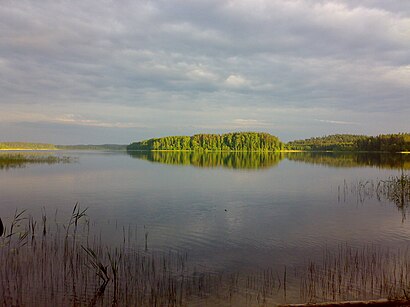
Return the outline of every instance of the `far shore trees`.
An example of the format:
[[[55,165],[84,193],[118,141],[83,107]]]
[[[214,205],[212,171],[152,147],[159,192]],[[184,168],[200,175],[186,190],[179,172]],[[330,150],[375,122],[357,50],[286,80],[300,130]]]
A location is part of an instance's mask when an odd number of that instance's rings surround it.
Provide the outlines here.
[[[281,151],[284,147],[283,143],[276,137],[267,133],[251,132],[236,132],[238,133],[216,134],[199,134],[191,136],[172,136],[160,138],[155,138],[130,144],[127,148],[127,150],[165,150],[198,151]]]

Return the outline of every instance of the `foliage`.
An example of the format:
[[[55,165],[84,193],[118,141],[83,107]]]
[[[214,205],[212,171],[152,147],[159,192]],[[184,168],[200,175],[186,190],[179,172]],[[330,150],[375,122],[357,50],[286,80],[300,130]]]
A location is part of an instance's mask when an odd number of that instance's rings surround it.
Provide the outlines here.
[[[215,134],[199,134],[192,136],[172,136],[160,138],[155,138],[130,144],[127,148],[127,150],[165,150],[200,151],[277,151],[283,149],[283,144],[277,137],[267,133],[247,132],[237,132],[239,133]]]
[[[357,146],[360,150],[367,151],[374,151],[395,152],[399,152],[410,151],[410,133],[401,133],[399,134],[391,134],[381,135],[374,137],[368,137],[357,142]]]
[[[315,137],[303,140],[297,140],[287,143],[287,147],[290,149],[299,150],[326,151],[347,151],[356,149],[356,144],[359,140],[367,138],[366,136],[362,135],[340,134],[331,135],[320,137]]]
[[[298,140],[287,143],[287,148],[297,150],[328,151],[365,151],[388,152],[399,152],[410,151],[410,133],[400,133],[398,134],[391,134],[372,136],[341,134],[332,135],[321,137],[316,137],[303,140]]]

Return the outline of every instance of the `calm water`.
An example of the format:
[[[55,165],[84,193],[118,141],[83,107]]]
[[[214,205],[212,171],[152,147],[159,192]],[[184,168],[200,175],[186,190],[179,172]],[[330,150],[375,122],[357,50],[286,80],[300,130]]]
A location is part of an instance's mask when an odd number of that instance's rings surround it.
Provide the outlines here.
[[[324,249],[336,249],[341,243],[359,247],[369,244],[395,247],[408,245],[410,237],[409,221],[403,218],[406,210],[387,200],[369,197],[362,199],[352,192],[359,182],[382,179],[410,172],[410,155],[393,155],[275,154],[238,153],[226,154],[159,153],[84,152],[60,152],[57,154],[78,158],[71,164],[32,164],[16,168],[0,169],[1,216],[5,221],[9,220],[16,209],[28,209],[33,216],[40,215],[43,207],[51,217],[57,210],[59,218],[68,216],[77,201],[83,207],[88,207],[88,215],[106,243],[111,246],[122,236],[121,229],[131,227],[137,230],[139,243],[144,246],[146,233],[148,238],[148,248],[152,250],[177,250],[186,251],[193,264],[206,271],[243,272],[254,272],[268,267],[280,270],[284,267],[296,268],[321,255]]]

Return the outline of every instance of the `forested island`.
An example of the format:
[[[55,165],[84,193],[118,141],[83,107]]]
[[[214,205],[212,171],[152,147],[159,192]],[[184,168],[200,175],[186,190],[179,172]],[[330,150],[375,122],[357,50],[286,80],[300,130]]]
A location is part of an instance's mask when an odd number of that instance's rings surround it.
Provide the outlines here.
[[[278,137],[266,133],[254,132],[236,132],[238,133],[215,134],[199,134],[191,136],[172,136],[160,138],[155,138],[130,144],[127,148],[128,151],[137,150],[157,150],[206,151],[279,151],[284,149],[284,144],[280,141]]]
[[[363,152],[410,152],[410,133],[389,134],[373,136],[346,134],[338,134],[293,141],[286,143],[281,142],[278,137],[266,133],[252,132],[236,132],[238,133],[216,134],[199,134],[191,136],[172,136],[160,138],[154,138],[130,144],[127,148],[128,151],[138,150],[189,151],[340,151]]]

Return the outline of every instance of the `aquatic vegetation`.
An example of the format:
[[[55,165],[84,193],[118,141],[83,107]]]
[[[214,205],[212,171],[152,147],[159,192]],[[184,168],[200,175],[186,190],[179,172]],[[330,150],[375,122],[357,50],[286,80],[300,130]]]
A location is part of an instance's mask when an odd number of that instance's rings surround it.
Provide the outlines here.
[[[379,201],[388,201],[395,204],[400,212],[401,212],[404,220],[406,216],[407,209],[410,205],[410,175],[402,173],[400,176],[392,176],[384,180],[360,180],[349,185],[345,181],[342,188],[340,185],[338,188],[338,197],[339,201],[343,198],[344,202],[348,195],[353,195],[356,197],[356,201],[362,203],[369,199],[376,199]]]
[[[122,227],[122,240],[115,246],[106,246],[100,235],[94,233],[86,209],[81,209],[76,203],[66,223],[51,222],[43,211],[41,221],[37,221],[24,211],[17,211],[4,229],[4,235],[0,239],[0,306],[37,306],[46,304],[60,306],[182,306],[202,304],[217,305],[225,304],[232,305],[263,306],[287,301],[288,292],[299,293],[302,302],[335,301],[350,299],[372,299],[376,298],[405,299],[410,291],[410,260],[407,249],[394,251],[371,246],[359,250],[342,245],[336,252],[324,250],[322,262],[309,261],[306,267],[292,270],[286,266],[280,269],[265,268],[253,274],[216,272],[197,268],[190,262],[188,253],[181,251],[157,251],[148,249],[147,237],[143,248],[136,243],[137,229]]]
[[[132,229],[123,230],[123,241],[117,246],[106,246],[100,237],[92,233],[86,209],[80,209],[78,203],[74,208],[66,224],[55,223],[51,225],[44,212],[41,222],[37,223],[26,211],[16,211],[0,242],[0,304],[4,306],[40,306],[45,304],[57,306],[184,306],[204,300],[219,302],[249,301],[249,305],[259,305],[263,302],[268,302],[270,295],[280,290],[283,284],[272,271],[265,271],[258,275],[250,275],[241,277],[237,274],[227,274],[208,271],[199,271],[189,264],[187,253],[173,251],[165,252],[148,250],[145,242],[146,249],[140,249],[135,242],[136,235]]]
[[[46,155],[42,153],[2,153],[0,156],[0,169],[19,168],[23,167],[29,164],[49,164],[66,163],[71,163],[74,159],[70,157],[66,156]]]
[[[317,262],[309,261],[300,277],[300,288],[302,300],[308,302],[361,300],[380,298],[386,298],[392,300],[404,300],[409,301],[410,295],[410,261],[408,249],[391,250],[374,246],[366,246],[362,248],[354,248],[346,246],[340,246],[336,252],[325,250],[323,253],[322,260]]]

